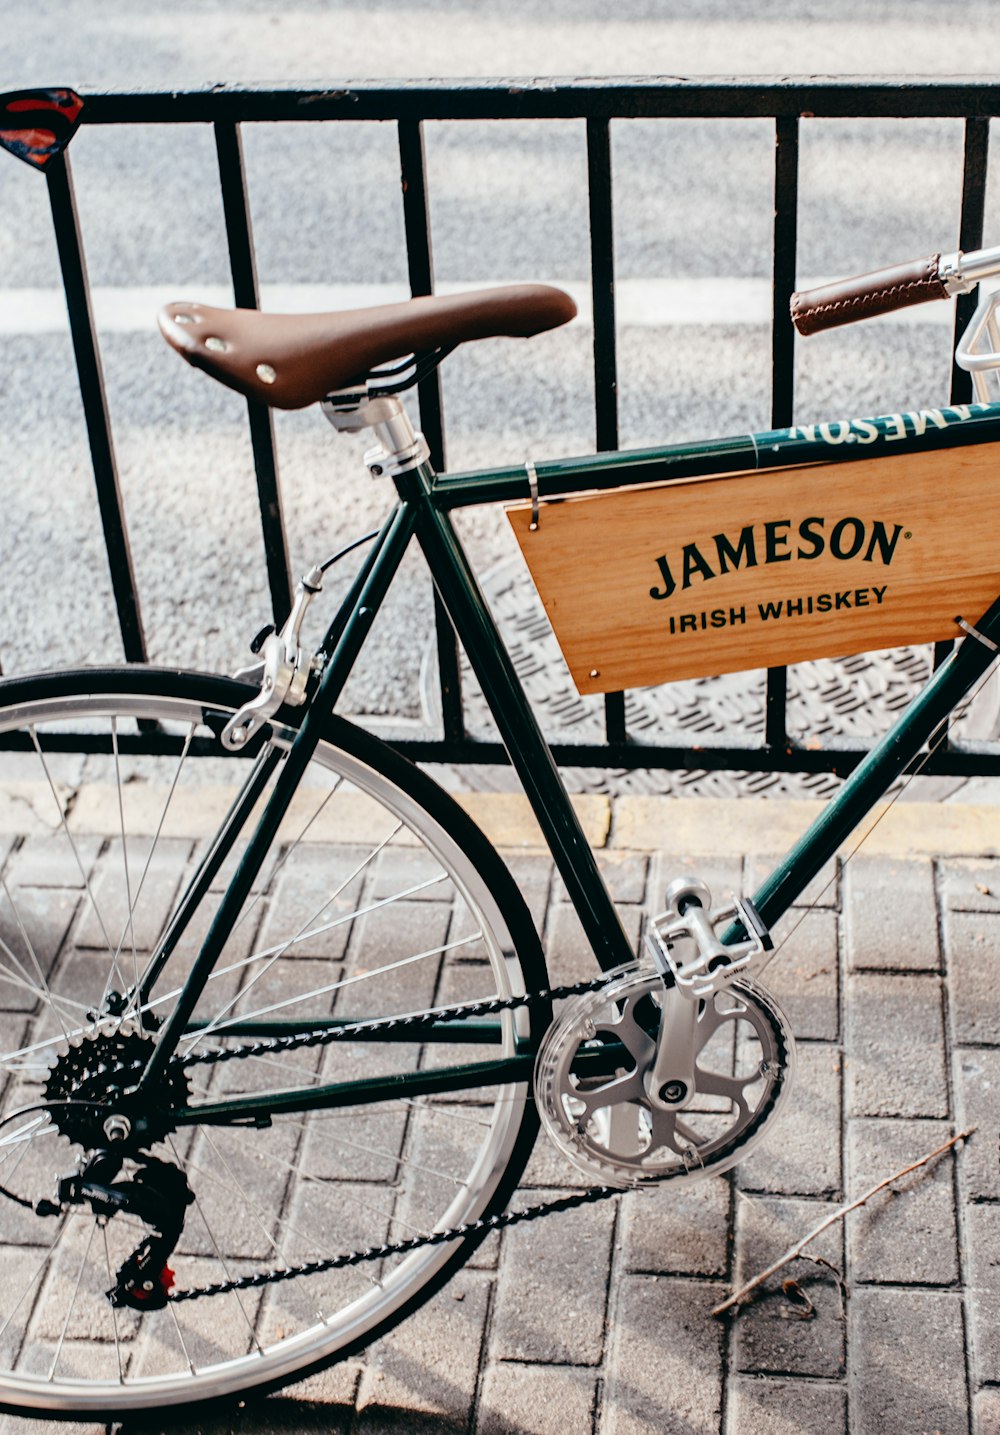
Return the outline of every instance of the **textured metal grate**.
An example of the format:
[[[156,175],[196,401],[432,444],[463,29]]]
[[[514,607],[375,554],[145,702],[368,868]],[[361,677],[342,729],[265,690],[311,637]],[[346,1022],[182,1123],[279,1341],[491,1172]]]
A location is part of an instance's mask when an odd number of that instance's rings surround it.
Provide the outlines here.
[[[868,743],[885,731],[931,673],[933,650],[930,646],[889,650],[794,665],[788,671],[788,736],[808,746],[829,747],[839,742]],[[519,559],[510,559],[481,575],[482,585],[510,651],[520,679],[550,741],[570,743],[598,742],[603,738],[604,706],[600,697],[581,697],[573,684],[530,576]],[[625,701],[628,732],[639,742],[650,744],[764,744],[767,676],[763,670],[690,680],[627,693]],[[832,774],[651,769],[569,768],[563,770],[571,790],[623,793],[823,797],[836,791],[841,781]],[[959,727],[962,738],[989,739],[1000,733],[997,684],[992,683],[979,697]],[[496,741],[485,701],[463,656],[463,687],[469,736],[480,741]],[[422,698],[429,723],[440,721],[433,661],[425,661]],[[964,778],[925,778],[920,797],[946,796],[962,788]],[[503,768],[477,770],[476,784],[505,788],[515,781]]]

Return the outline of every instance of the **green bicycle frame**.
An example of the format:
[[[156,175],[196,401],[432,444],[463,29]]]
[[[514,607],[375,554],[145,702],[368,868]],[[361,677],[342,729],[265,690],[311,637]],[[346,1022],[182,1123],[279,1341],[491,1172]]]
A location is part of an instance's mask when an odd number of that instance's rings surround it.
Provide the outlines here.
[[[426,462],[396,477],[398,500],[323,641],[328,660],[303,722],[174,1010],[140,1081],[140,1090],[155,1083],[189,1024],[194,1007],[227,938],[411,540],[415,538],[489,704],[490,710],[601,969],[609,972],[636,957],[449,515],[456,508],[529,498],[531,490],[524,467],[437,476]],[[535,464],[541,501],[577,493],[698,475],[738,473],[1000,441],[1000,405],[971,405],[784,429],[714,441]],[[1000,595],[974,625],[975,634],[959,644],[753,897],[767,926],[775,923],[896,778],[909,768],[931,736],[994,661],[1000,638]],[[203,1104],[174,1113],[179,1124],[265,1122],[278,1113],[531,1079],[532,1051],[499,1060]],[[230,1035],[274,1035],[315,1029],[315,1023],[249,1022],[228,1027]],[[484,1044],[500,1039],[500,1025],[477,1021],[460,1039]],[[449,1027],[421,1029],[417,1040],[454,1039]],[[733,941],[743,932],[735,923],[725,937]]]

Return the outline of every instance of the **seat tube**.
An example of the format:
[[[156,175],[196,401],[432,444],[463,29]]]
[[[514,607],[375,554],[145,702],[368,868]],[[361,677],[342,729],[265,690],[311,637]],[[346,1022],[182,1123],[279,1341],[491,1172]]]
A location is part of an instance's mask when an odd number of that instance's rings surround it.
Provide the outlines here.
[[[427,559],[434,581],[484,692],[503,741],[601,969],[609,970],[634,960],[636,956],[565,789],[551,752],[533,713],[469,562],[447,514],[435,507],[430,491],[434,473],[426,465],[396,480],[401,495],[417,506],[416,536]]]

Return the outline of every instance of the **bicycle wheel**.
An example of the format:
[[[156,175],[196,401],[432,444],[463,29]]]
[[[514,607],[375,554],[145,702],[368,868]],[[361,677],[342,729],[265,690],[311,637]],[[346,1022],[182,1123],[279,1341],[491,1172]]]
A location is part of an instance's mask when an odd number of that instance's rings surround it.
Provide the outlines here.
[[[23,839],[0,837],[0,1166],[0,1262],[0,1406],[36,1416],[98,1418],[275,1388],[365,1346],[428,1298],[470,1254],[480,1235],[354,1266],[148,1310],[114,1309],[106,1296],[120,1265],[149,1231],[133,1213],[96,1215],[85,1201],[46,1215],[35,1211],[86,1150],[106,1144],[107,1073],[149,1052],[151,1021],[169,1015],[252,819],[182,932],[154,986],[139,998],[152,959],[240,794],[273,781],[299,719],[281,713],[254,757],[225,756],[216,733],[251,691],[233,681],[150,669],[55,674],[0,684],[0,757],[8,801],[24,813]],[[535,1137],[529,1060],[545,1016],[503,1011],[486,1026],[349,1041],[172,1070],[149,1102],[151,1137],[125,1160],[119,1180],[135,1179],[148,1156],[182,1172],[194,1197],[170,1262],[178,1288],[200,1287],[458,1226],[506,1204]],[[298,1023],[380,1018],[545,987],[544,960],[522,897],[495,852],[450,797],[400,756],[342,720],[333,718],[177,1050],[184,1057],[246,1044],[284,1019]],[[369,1088],[348,1091],[349,1104],[276,1114],[268,1127],[176,1122],[175,1108],[374,1079],[395,1078],[400,1097],[368,1101]],[[406,1093],[418,1074],[522,1055],[490,1084]]]

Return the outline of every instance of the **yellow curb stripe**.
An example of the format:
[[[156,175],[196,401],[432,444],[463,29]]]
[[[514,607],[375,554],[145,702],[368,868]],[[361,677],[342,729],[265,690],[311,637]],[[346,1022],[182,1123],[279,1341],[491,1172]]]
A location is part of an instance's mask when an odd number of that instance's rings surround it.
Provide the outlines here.
[[[599,850],[663,852],[676,856],[736,857],[746,853],[780,854],[792,846],[824,808],[823,802],[773,799],[704,799],[584,794],[572,798],[589,844]],[[840,850],[851,851],[862,831],[872,828],[864,843],[865,854],[886,857],[989,856],[1000,854],[1000,806],[901,801],[870,814]],[[381,841],[388,835],[386,814],[362,793],[336,793],[331,798],[317,788],[298,793],[281,832],[283,841],[298,836],[309,821],[308,842],[367,843]],[[498,848],[543,850],[542,834],[523,794],[459,793],[455,798]],[[7,783],[0,786],[0,835],[28,835],[58,829],[59,815],[50,789],[43,783]],[[206,786],[174,794],[162,831],[164,836],[197,839],[212,835],[234,796],[230,788]],[[71,832],[109,837],[119,836],[118,792],[113,785],[90,784],[76,791],[60,789]],[[127,830],[150,837],[159,829],[168,793],[167,786],[131,784],[125,788]]]

